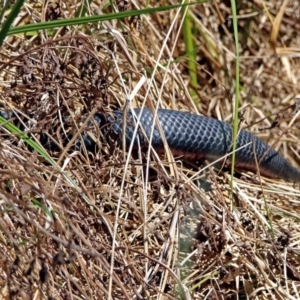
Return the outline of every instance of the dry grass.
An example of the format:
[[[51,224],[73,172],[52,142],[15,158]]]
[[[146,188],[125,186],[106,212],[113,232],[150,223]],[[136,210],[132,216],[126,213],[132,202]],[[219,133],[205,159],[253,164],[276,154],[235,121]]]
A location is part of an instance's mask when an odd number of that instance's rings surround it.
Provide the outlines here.
[[[189,78],[180,28],[182,23],[181,14],[175,10],[120,22],[58,30],[52,42],[45,32],[32,36],[9,36],[0,54],[1,69],[0,101],[3,109],[15,109],[18,116],[28,115],[33,122],[27,122],[24,130],[38,140],[42,133],[57,144],[57,151],[48,151],[60,167],[53,167],[1,126],[0,169],[0,229],[0,299],[299,299],[300,187],[273,180],[261,179],[250,174],[234,179],[234,191],[230,190],[230,177],[227,172],[216,173],[212,168],[198,169],[183,165],[169,154],[159,157],[152,153],[149,158],[143,151],[127,157],[111,138],[104,143],[99,128],[81,127],[82,115],[91,116],[95,111],[107,112],[124,107],[126,103],[133,106],[165,107],[203,114],[231,122],[234,87],[235,57],[230,1],[214,1],[206,4],[192,6],[190,11],[196,30],[197,69],[199,105],[194,105],[189,92]],[[300,169],[299,117],[295,97],[299,92],[300,68],[299,59],[300,7],[297,1],[288,2],[282,17],[277,17],[281,4],[277,0],[260,1],[252,0],[238,6],[241,65],[241,124],[271,144]],[[99,149],[93,154],[84,150],[80,152],[73,146],[75,138],[66,145],[63,141],[66,132],[78,138],[84,129],[98,143]],[[55,17],[52,9],[33,4],[26,7],[17,23]],[[66,1],[59,12],[61,17],[71,17],[74,10],[71,2]],[[61,121],[67,115],[71,116],[66,124]],[[141,1],[131,6],[144,7]],[[109,26],[115,30],[114,36],[108,30]],[[91,14],[99,8],[91,6]]]

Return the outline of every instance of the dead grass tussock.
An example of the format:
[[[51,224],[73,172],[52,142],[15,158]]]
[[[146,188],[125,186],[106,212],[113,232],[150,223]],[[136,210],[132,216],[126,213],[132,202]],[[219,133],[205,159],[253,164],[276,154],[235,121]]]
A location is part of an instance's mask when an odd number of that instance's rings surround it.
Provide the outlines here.
[[[251,299],[299,299],[299,207],[300,196],[299,187],[272,180],[253,180],[253,174],[235,180],[232,202],[229,176],[224,173],[217,174],[211,169],[204,173],[175,161],[170,152],[166,157],[150,156],[148,177],[146,152],[141,151],[127,157],[117,145],[113,137],[104,140],[98,127],[82,126],[82,116],[91,117],[95,111],[106,112],[122,108],[129,99],[133,107],[145,105],[192,111],[231,121],[235,61],[229,2],[220,1],[191,7],[191,13],[197,29],[197,60],[200,104],[196,107],[190,98],[183,41],[179,31],[182,20],[176,10],[124,21],[122,29],[119,22],[85,26],[84,31],[60,29],[53,40],[42,34],[31,38],[9,36],[1,52],[1,106],[7,110],[14,108],[21,121],[27,115],[31,121],[23,124],[24,130],[39,141],[41,137],[57,148],[50,153],[62,169],[51,166],[16,137],[1,127],[0,170],[1,198],[0,240],[1,266],[1,298],[43,299],[50,296],[54,299],[82,298],[89,299],[107,299],[109,294],[115,299],[231,299],[245,299],[246,295]],[[268,141],[299,168],[299,127],[294,98],[300,92],[297,83],[300,78],[298,53],[299,5],[295,0],[286,6],[280,22],[276,21],[278,32],[272,35],[272,46],[269,42],[272,25],[269,15],[275,17],[280,8],[277,1],[254,1],[238,6],[241,55],[241,125]],[[99,144],[96,152],[78,151],[73,145],[83,131]],[[46,19],[63,17],[62,10],[42,7]],[[22,12],[31,20],[42,12],[32,5],[30,14]],[[283,55],[275,55],[274,50],[283,48],[289,50]],[[67,2],[68,16],[72,16],[73,8]],[[119,9],[128,9],[126,5],[121,0]],[[76,185],[75,189],[66,178],[66,174]],[[132,7],[140,7],[142,3],[131,3]],[[75,137],[66,144],[66,137]],[[114,29],[114,34],[109,33],[108,28]]]

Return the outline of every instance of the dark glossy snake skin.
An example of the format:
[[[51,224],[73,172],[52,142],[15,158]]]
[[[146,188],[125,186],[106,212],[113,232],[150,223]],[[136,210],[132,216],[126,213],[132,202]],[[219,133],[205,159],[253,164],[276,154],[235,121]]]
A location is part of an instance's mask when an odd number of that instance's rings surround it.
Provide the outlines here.
[[[189,162],[202,161],[207,160],[211,162],[226,155],[232,151],[232,128],[230,124],[211,118],[184,112],[162,109],[158,109],[158,117],[167,142],[174,156]],[[244,130],[240,130],[237,140],[237,149],[242,148],[236,152],[236,158],[235,165],[238,169],[257,172],[255,155],[259,164],[260,174],[268,177],[279,178],[296,183],[300,183],[300,171],[290,165],[280,154],[259,138]],[[123,117],[123,111],[115,111],[111,114],[104,115],[98,114],[94,115],[94,120],[105,136],[114,135],[118,141],[118,145],[121,146]],[[153,123],[153,117],[152,113],[149,109],[145,108],[142,112],[141,109],[134,109],[134,113],[138,116],[141,112],[140,126],[134,141],[135,149],[139,145],[144,146],[148,145]],[[128,148],[132,140],[135,127],[136,127],[135,117],[129,111],[126,121],[126,146]],[[164,152],[163,142],[157,126],[155,125],[153,134],[152,145],[155,150],[160,153]],[[87,133],[83,133],[82,136],[85,146],[89,151],[94,151],[95,147],[95,142],[89,137]],[[45,134],[41,134],[41,142],[45,147],[53,149],[55,145],[49,141]],[[0,115],[7,119],[11,117],[12,113],[7,114],[6,112],[0,110]],[[76,145],[77,149],[81,147],[81,141],[77,140]],[[225,162],[230,162],[230,156],[228,156]]]
[[[182,157],[184,160],[191,161],[207,160],[212,162],[216,159],[221,157],[232,151],[232,128],[230,124],[211,118],[184,112],[162,109],[158,109],[158,117],[169,146],[174,156]],[[244,130],[240,130],[237,141],[237,148],[244,147],[236,152],[236,160],[235,164],[237,168],[254,172],[257,171],[255,160],[255,155],[259,163],[260,173],[266,177],[279,178],[293,182],[300,182],[300,171],[290,165],[280,154],[259,138]],[[140,121],[141,125],[147,137],[142,132],[142,130],[138,131],[138,137],[142,146],[150,136],[153,121],[153,115],[149,109],[144,109]],[[115,111],[112,116],[108,117],[109,126],[121,139],[122,133],[123,111]],[[135,126],[131,113],[128,113],[126,132],[126,145],[128,146],[132,139]],[[163,143],[156,125],[153,134],[152,146],[159,152],[163,152]],[[134,109],[136,115],[140,115],[141,109]],[[134,142],[137,146],[137,137]]]

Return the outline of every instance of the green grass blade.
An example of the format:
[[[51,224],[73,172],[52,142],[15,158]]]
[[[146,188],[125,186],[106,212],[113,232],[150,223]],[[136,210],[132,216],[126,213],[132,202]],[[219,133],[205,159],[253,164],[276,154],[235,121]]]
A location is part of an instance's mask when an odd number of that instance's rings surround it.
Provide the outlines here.
[[[195,45],[193,37],[193,21],[188,11],[188,7],[184,8],[187,10],[184,20],[183,25],[183,33],[185,44],[186,50],[186,54],[188,66],[188,70],[190,77],[190,82],[192,86],[190,90],[193,99],[196,105],[197,104],[199,103],[199,98],[195,90],[198,88],[197,69],[196,56]]]
[[[32,24],[28,24],[12,28],[8,31],[8,35],[17,34],[23,33],[31,31],[35,31],[60,27],[76,25],[91,23],[101,22],[106,21],[119,19],[142,15],[144,14],[148,14],[165,11],[177,8],[195,4],[206,2],[207,1],[200,1],[191,3],[183,4],[172,5],[159,7],[149,8],[138,10],[134,10],[108,14],[91,16],[76,18],[60,20],[56,20],[49,22],[44,22]]]
[[[23,5],[24,1],[25,0],[17,0],[6,20],[2,26],[0,33],[0,46],[2,46],[4,40],[8,34],[11,25],[15,19],[18,15]],[[5,8],[1,11],[1,15],[3,15],[5,10]]]
[[[4,5],[1,11],[0,12],[0,22],[1,22],[6,11],[6,9],[7,11],[9,7],[11,2],[10,0],[7,0]],[[4,2],[4,0],[1,1]]]
[[[80,5],[75,14],[75,18],[79,18],[84,16],[86,13],[88,9],[89,5],[92,1],[93,0],[83,0],[82,4]]]
[[[231,0],[231,4],[233,20],[234,37],[235,41],[236,57],[236,67],[235,88],[235,101],[233,117],[233,153],[232,157],[231,178],[231,187],[233,192],[233,183],[235,164],[235,153],[237,141],[238,125],[238,117],[239,99],[240,95],[239,94],[239,89],[240,85],[239,78],[239,47],[238,34],[237,15],[236,8],[236,4],[235,0]]]

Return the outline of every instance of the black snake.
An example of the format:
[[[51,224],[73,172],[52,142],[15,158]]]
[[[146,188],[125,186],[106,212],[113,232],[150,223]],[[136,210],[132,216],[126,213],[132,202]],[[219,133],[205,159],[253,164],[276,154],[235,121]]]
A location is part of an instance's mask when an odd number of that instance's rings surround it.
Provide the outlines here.
[[[174,156],[187,161],[200,161],[207,160],[211,162],[226,155],[232,151],[232,126],[228,123],[207,117],[179,111],[163,109],[159,109],[157,115],[167,142]],[[235,166],[240,169],[256,172],[258,161],[260,174],[268,177],[279,178],[292,182],[300,183],[300,171],[295,168],[285,159],[280,154],[259,138],[244,129],[240,130],[237,138]],[[111,114],[104,115],[98,114],[94,114],[94,120],[101,129],[104,135],[114,133],[119,141],[119,146],[121,145],[123,122],[123,111],[115,111]],[[134,141],[134,147],[141,145],[148,145],[152,126],[154,121],[152,112],[146,108],[141,111],[141,109],[134,109],[135,115],[142,113],[140,117],[140,126]],[[136,123],[136,116],[135,118],[129,110],[127,117],[126,124],[126,145],[129,146],[132,140]],[[159,130],[155,123],[152,140],[151,144],[155,150],[161,153],[164,149],[162,138]],[[89,149],[94,149],[95,143],[86,133],[82,133],[82,137],[86,147]],[[46,144],[46,139],[41,137],[41,143]],[[8,115],[2,111],[0,114],[7,118]],[[230,155],[227,160],[230,162]]]

